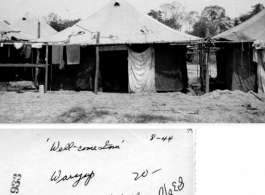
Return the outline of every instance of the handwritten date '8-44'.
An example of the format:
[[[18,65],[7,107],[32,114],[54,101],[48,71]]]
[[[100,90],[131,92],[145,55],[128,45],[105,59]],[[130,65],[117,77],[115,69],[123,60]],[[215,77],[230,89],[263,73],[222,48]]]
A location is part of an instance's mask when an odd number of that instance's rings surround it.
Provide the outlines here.
[[[154,139],[160,140],[164,142],[166,141],[170,142],[173,138],[173,136],[167,136],[159,137],[155,135],[157,134],[152,134],[151,137],[150,141],[156,140]]]
[[[183,190],[184,186],[184,183],[182,177],[179,177],[178,183],[174,181],[173,183],[172,181],[172,185],[173,189],[171,189],[167,190],[166,185],[165,183],[162,188],[161,186],[159,190],[159,195],[173,195],[173,192],[178,192],[182,190]]]
[[[19,188],[18,187],[20,186],[21,174],[14,174],[13,176],[13,180],[11,184],[12,186],[11,191],[10,189],[11,193],[18,193],[19,192]]]

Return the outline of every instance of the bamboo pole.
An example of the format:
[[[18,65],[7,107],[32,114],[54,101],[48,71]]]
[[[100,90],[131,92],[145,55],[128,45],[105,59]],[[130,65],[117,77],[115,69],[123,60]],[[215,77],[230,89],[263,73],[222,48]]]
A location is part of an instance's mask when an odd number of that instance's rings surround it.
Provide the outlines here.
[[[46,55],[45,60],[46,60],[45,75],[45,91],[43,92],[47,93],[48,83],[48,43],[46,46]]]
[[[98,84],[99,68],[99,46],[97,45],[96,48],[96,65],[95,76],[95,80],[94,93],[97,94],[98,92]],[[100,32],[97,32],[97,36],[96,41],[97,44],[99,43]]]

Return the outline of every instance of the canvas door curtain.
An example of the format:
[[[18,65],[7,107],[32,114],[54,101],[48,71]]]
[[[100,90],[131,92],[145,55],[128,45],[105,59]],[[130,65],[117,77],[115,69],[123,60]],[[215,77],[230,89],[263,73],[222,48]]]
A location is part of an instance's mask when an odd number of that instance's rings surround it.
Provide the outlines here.
[[[129,48],[128,49],[128,65],[129,85],[129,92],[135,93],[144,92],[154,92],[156,91],[155,86],[155,62],[154,49],[151,45],[145,52],[139,53],[135,52]]]
[[[259,49],[253,48],[253,61],[257,62],[257,75],[258,89],[258,93],[265,93],[265,48],[263,49]]]

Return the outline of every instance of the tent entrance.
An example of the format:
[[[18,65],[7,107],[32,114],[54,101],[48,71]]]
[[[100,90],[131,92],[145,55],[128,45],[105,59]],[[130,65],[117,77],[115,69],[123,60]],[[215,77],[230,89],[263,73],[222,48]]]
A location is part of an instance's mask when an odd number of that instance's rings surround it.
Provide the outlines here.
[[[101,81],[101,85],[103,89],[103,92],[111,92],[128,93],[128,59],[127,61],[128,56],[128,52],[127,50],[123,50],[121,51],[101,51],[100,54],[100,69]]]

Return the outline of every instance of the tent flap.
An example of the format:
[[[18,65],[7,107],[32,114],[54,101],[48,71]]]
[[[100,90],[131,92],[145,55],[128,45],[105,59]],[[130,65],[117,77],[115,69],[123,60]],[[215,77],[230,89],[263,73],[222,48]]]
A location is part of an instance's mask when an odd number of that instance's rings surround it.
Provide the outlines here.
[[[154,51],[153,47],[149,47],[145,52],[139,53],[135,52],[129,48],[128,49],[128,64],[129,84],[129,92],[139,93],[140,92],[155,92],[155,82],[154,55]]]
[[[253,61],[257,62],[257,77],[258,89],[258,93],[265,93],[265,49],[261,49],[257,50],[254,48],[253,49]]]
[[[160,45],[156,45],[155,48],[155,58],[156,66],[155,64],[156,82],[156,90],[159,91],[180,91],[187,86],[188,81],[186,63],[186,46],[180,46]]]

